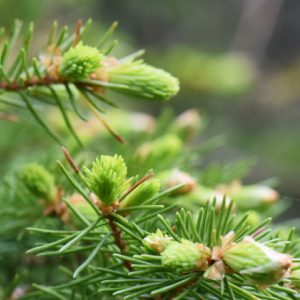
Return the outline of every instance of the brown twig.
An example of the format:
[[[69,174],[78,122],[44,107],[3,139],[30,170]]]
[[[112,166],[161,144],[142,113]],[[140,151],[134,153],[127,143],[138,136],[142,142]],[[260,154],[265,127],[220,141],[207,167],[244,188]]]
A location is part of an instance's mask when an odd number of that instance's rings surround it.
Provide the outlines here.
[[[121,254],[124,254],[127,248],[127,246],[123,239],[122,238],[122,234],[120,230],[114,221],[114,217],[112,215],[108,215],[106,216],[110,227],[111,227],[112,233],[114,237],[116,244],[120,250]],[[124,261],[124,266],[129,270],[127,271],[132,271],[133,269],[133,268],[130,262],[125,260]]]
[[[41,78],[39,78],[33,77],[20,83],[21,82],[13,81],[12,82],[4,81],[0,82],[0,88],[9,91],[18,91],[26,89],[30,87],[37,86],[47,85],[58,84],[63,84],[68,82],[64,79],[62,78],[56,78],[49,76],[45,76]]]
[[[3,89],[9,91],[20,91],[31,87],[38,86],[46,86],[54,84],[66,84],[71,82],[67,79],[56,74],[48,74],[40,78],[34,76],[21,82],[15,80],[9,81],[0,81],[0,89]],[[76,81],[72,82],[74,83],[79,87],[83,87],[81,86],[93,88],[95,89],[102,85],[101,84],[101,83],[94,80],[94,82],[90,81],[84,81],[84,83],[81,79],[81,81]]]

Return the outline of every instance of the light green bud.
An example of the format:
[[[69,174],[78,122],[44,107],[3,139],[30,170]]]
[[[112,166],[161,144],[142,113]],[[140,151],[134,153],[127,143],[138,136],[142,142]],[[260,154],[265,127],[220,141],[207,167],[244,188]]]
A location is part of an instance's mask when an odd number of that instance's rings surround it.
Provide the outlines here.
[[[298,269],[294,269],[292,270],[290,275],[289,278],[290,278],[292,282],[292,286],[298,290],[300,290],[300,270],[298,265]]]
[[[135,154],[137,160],[141,163],[146,163],[150,165],[151,163],[157,164],[158,162],[165,163],[173,159],[181,152],[183,145],[181,140],[175,135],[166,135],[159,138],[151,142],[141,145],[137,150]]]
[[[29,190],[36,196],[45,200],[49,201],[54,200],[55,196],[56,189],[54,179],[52,175],[41,165],[36,163],[32,163],[24,166],[20,169],[19,175],[21,179]]]
[[[186,194],[190,193],[196,188],[197,184],[196,180],[190,175],[188,173],[181,171],[178,169],[173,169],[170,173],[170,175],[166,178],[165,183],[165,184],[167,188],[171,188],[181,184],[185,184],[182,187],[173,192],[173,195],[179,195]]]
[[[120,203],[120,207],[123,208],[125,207],[139,205],[143,203],[154,196],[159,192],[160,188],[160,181],[156,179],[146,181],[140,185],[134,190]]]
[[[113,156],[103,156],[98,157],[92,164],[92,168],[90,169],[84,166],[84,173],[83,178],[89,187],[105,205],[109,205],[116,201],[127,188],[129,187],[130,181],[126,178],[127,174],[127,168],[123,158],[117,155]]]
[[[203,245],[198,243],[194,243],[190,241],[186,240],[182,240],[180,243],[175,241],[171,243],[166,248],[161,254],[162,258],[162,265],[168,268],[172,268],[181,273],[191,272],[197,270],[205,270],[208,265],[208,261],[210,254],[210,250]]]
[[[76,46],[71,48],[62,56],[62,60],[61,64],[60,71],[59,70],[61,76],[73,79],[83,79],[88,77],[94,71],[101,66],[101,62],[103,57],[101,53],[99,52],[97,48],[92,47],[83,45],[81,41]]]
[[[281,280],[291,265],[291,257],[285,254],[279,253],[272,249],[262,244],[255,241],[250,237],[245,237],[242,242],[235,244],[226,251],[223,256],[223,260],[227,266],[231,268],[233,271],[243,275],[251,281],[262,288],[273,284]]]
[[[110,88],[131,96],[144,97],[142,98],[157,100],[167,100],[177,94],[179,87],[178,79],[174,77],[166,71],[151,66],[146,64],[141,60],[136,61],[131,61],[121,62],[113,65],[108,68],[108,82],[111,83]]]
[[[179,115],[178,116],[174,121],[171,127],[171,132],[173,132],[180,137],[183,141],[187,141],[191,139],[195,134],[197,132],[202,128],[203,124],[203,120],[202,120],[198,111],[194,109],[190,109],[186,111],[185,111]]]
[[[122,110],[111,110],[106,114],[109,120],[116,132],[126,136],[126,135],[139,134],[144,134],[153,133],[156,128],[156,121],[154,117],[144,113],[136,112],[130,112]]]
[[[238,208],[245,210],[254,209],[264,209],[276,203],[279,198],[279,194],[273,189],[267,186],[259,185],[249,185],[247,186],[241,186],[233,190],[230,195],[236,204]]]
[[[254,228],[259,225],[259,224],[261,221],[261,216],[258,212],[251,210],[252,211],[248,211],[248,218],[246,219],[246,223],[250,225],[253,229]]]
[[[173,239],[170,237],[166,235],[164,235],[159,229],[155,232],[157,233],[153,233],[144,238],[143,242],[146,248],[147,248],[155,252],[160,253],[164,251],[166,247],[168,247],[171,243]]]

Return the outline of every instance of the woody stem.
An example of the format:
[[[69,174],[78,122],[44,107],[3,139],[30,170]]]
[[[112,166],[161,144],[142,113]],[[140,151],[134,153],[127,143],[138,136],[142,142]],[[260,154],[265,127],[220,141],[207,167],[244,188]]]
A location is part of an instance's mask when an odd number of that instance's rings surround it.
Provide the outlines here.
[[[121,254],[124,254],[126,250],[127,246],[125,242],[122,238],[122,234],[120,230],[114,221],[114,217],[111,215],[107,215],[106,218],[107,216],[108,223],[112,231],[116,244],[120,250]],[[132,266],[130,262],[125,260],[124,262],[124,266],[129,270],[127,271],[131,271],[133,270]]]

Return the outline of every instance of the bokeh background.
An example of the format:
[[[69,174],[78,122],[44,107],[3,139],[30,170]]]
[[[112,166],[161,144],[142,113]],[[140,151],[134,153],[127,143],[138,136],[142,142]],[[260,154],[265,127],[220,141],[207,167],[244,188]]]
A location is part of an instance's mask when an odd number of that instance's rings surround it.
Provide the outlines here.
[[[225,146],[213,154],[219,159],[228,160],[243,157],[254,157],[258,160],[246,181],[252,182],[274,177],[278,178],[281,193],[295,199],[296,204],[300,196],[300,52],[300,2],[291,0],[225,0],[221,1],[201,0],[132,0],[128,1],[116,0],[0,0],[1,26],[11,26],[15,18],[36,23],[35,41],[37,46],[43,42],[52,20],[56,19],[62,25],[73,27],[78,19],[86,20],[91,17],[96,24],[90,38],[94,39],[106,30],[113,21],[118,20],[120,24],[115,37],[122,42],[113,52],[125,55],[142,48],[148,49],[144,58],[149,62],[167,69],[181,80],[181,92],[169,104],[154,104],[149,102],[127,101],[123,106],[157,115],[166,106],[171,106],[177,113],[192,107],[199,109],[204,117],[206,128],[203,138],[215,135],[220,135],[226,138]],[[27,144],[24,138],[23,148],[11,149],[11,139],[21,138],[20,128],[0,120],[0,154],[2,165],[8,157],[29,149],[32,145]],[[297,209],[289,212],[290,216],[297,216]],[[32,124],[26,124],[23,130],[28,130]]]

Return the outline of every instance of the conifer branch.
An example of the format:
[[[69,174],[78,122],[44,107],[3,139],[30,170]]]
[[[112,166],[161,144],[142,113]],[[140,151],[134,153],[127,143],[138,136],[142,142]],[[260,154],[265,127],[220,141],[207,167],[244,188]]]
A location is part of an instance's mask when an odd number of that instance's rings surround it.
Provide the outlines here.
[[[201,127],[201,119],[194,109],[173,118],[169,112],[156,121],[151,116],[139,115],[137,119],[122,111],[109,119],[111,126],[102,116],[104,105],[117,107],[109,98],[109,89],[130,96],[166,101],[178,92],[178,80],[164,71],[145,64],[140,58],[141,50],[120,59],[108,56],[117,41],[108,42],[118,23],[113,24],[100,40],[96,48],[84,44],[84,33],[91,23],[78,21],[73,34],[65,27],[59,30],[55,21],[50,31],[46,48],[40,55],[31,60],[28,54],[33,32],[32,23],[22,39],[21,47],[13,61],[8,57],[22,35],[21,22],[15,22],[12,37],[4,42],[0,58],[0,102],[5,118],[11,119],[11,114],[18,117],[21,110],[27,110],[41,127],[60,143],[64,142],[63,152],[69,167],[60,161],[55,169],[49,162],[58,158],[51,147],[44,163],[28,163],[3,179],[0,188],[0,249],[1,271],[17,274],[15,279],[8,276],[8,288],[2,293],[0,285],[0,297],[14,298],[14,291],[21,287],[22,299],[135,299],[172,299],[277,300],[298,299],[300,295],[300,274],[299,227],[280,231],[271,227],[271,216],[282,212],[286,204],[280,204],[278,192],[265,183],[245,185],[241,182],[252,163],[251,159],[226,163],[212,163],[204,166],[198,163],[204,154],[220,146],[220,138],[215,138],[196,146],[187,145],[191,138]],[[89,150],[84,153],[68,139],[62,139],[43,116],[42,109],[51,105],[57,108],[68,131],[80,146],[82,133]],[[127,147],[119,147],[107,139],[106,133],[94,128],[80,105],[80,100],[102,125],[121,143],[128,139]],[[29,272],[24,279],[18,271],[24,262],[29,269],[40,268],[41,272]],[[101,155],[91,162],[85,158],[100,150],[95,144],[101,145],[101,152],[114,155]],[[73,126],[72,112],[87,126]],[[40,278],[45,272],[47,279]],[[24,249],[28,249],[24,257]]]
[[[40,122],[43,118],[40,110],[36,110],[34,102],[44,105],[50,94],[40,94],[37,98],[36,93],[43,89],[48,88],[52,97],[51,104],[59,108],[67,128],[80,145],[81,143],[68,117],[66,110],[72,110],[81,117],[77,108],[78,96],[75,100],[72,88],[84,95],[90,103],[89,107],[97,116],[105,128],[119,141],[125,143],[122,139],[100,115],[104,110],[98,103],[114,106],[116,105],[105,95],[108,90],[114,90],[120,93],[147,99],[160,100],[167,100],[178,92],[178,80],[166,72],[148,65],[140,61],[133,61],[134,56],[129,57],[125,60],[115,58],[108,55],[115,43],[105,50],[103,47],[115,29],[117,23],[114,23],[101,40],[98,48],[84,45],[83,40],[84,33],[91,24],[90,20],[84,24],[79,20],[76,25],[75,32],[70,34],[66,26],[57,35],[57,23],[54,22],[48,38],[46,49],[40,55],[29,60],[28,52],[33,32],[33,24],[31,24],[24,36],[22,45],[11,66],[7,67],[5,63],[21,34],[21,22],[15,22],[12,37],[5,42],[1,52],[0,69],[0,89],[3,93],[0,97],[0,102],[4,103],[9,106],[15,106],[15,102],[19,103],[18,94],[20,94],[22,99],[26,99],[26,106],[37,121],[47,132],[61,144],[60,140],[45,123]],[[63,101],[63,97],[69,98],[70,105]],[[60,86],[64,86],[67,88],[62,90]],[[4,95],[10,98],[8,102]],[[59,94],[56,89],[60,89]]]

